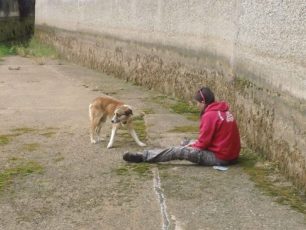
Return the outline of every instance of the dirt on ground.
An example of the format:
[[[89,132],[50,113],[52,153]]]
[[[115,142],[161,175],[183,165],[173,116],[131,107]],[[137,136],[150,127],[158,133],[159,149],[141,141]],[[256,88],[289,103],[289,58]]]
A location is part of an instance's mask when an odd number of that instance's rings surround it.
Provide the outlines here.
[[[21,229],[64,229],[182,229],[291,229],[306,229],[305,216],[284,205],[274,202],[272,197],[264,195],[250,180],[239,165],[233,166],[226,171],[218,171],[210,167],[200,167],[184,161],[176,161],[160,164],[130,164],[122,161],[123,151],[143,151],[124,131],[119,131],[112,149],[106,148],[111,126],[110,120],[101,131],[106,140],[96,144],[90,144],[89,131],[88,104],[97,96],[106,94],[122,100],[133,107],[135,116],[145,112],[144,120],[145,130],[139,128],[138,132],[146,131],[147,137],[142,135],[140,139],[148,144],[146,148],[155,148],[177,145],[184,136],[196,137],[195,133],[183,133],[174,131],[179,126],[198,126],[197,121],[191,121],[181,115],[174,113],[155,102],[151,98],[164,98],[161,94],[103,74],[60,60],[48,60],[39,63],[33,59],[12,56],[0,61],[0,230]]]

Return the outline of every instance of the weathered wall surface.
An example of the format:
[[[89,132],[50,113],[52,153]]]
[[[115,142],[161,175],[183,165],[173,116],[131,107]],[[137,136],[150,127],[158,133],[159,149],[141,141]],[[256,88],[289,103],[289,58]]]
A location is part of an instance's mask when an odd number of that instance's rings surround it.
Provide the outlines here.
[[[133,0],[125,1],[107,0],[103,1],[85,0],[36,0],[36,36],[46,42],[53,44],[69,59],[102,71],[187,100],[191,98],[195,90],[202,85],[210,86],[219,98],[230,102],[233,110],[238,119],[243,141],[255,150],[267,155],[271,159],[279,162],[288,175],[298,184],[306,188],[306,61],[306,4],[305,0],[287,1],[266,1],[224,0],[217,1],[203,0],[188,1],[184,0]]]

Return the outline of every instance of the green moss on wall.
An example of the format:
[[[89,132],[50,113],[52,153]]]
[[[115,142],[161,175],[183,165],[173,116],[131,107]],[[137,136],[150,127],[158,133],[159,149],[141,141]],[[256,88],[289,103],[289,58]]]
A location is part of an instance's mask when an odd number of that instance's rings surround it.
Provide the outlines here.
[[[16,40],[26,39],[32,36],[34,31],[34,17],[28,17],[21,20],[17,17],[8,17],[4,18],[0,18],[0,42],[2,42]]]

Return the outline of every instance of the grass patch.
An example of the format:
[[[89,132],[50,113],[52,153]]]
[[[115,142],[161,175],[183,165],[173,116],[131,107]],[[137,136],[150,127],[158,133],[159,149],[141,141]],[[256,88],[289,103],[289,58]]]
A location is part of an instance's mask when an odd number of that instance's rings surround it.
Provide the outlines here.
[[[140,140],[140,141],[144,141],[147,140],[147,135],[145,123],[143,117],[144,116],[134,116],[133,119],[133,128],[134,128],[136,133]],[[130,134],[128,132],[127,128],[121,128],[123,129],[118,129],[118,137],[122,138],[126,141],[132,140],[132,138]],[[134,144],[134,141],[133,142]]]
[[[42,136],[49,138],[53,136],[53,135],[57,133],[53,131],[48,131],[50,132],[40,133],[41,137]]]
[[[197,126],[177,126],[172,129],[167,132],[172,132],[187,133],[198,133],[199,129]]]
[[[14,133],[16,134],[8,134],[0,135],[0,145],[4,145],[8,144],[12,141],[13,137],[16,137],[22,134],[18,133]]]
[[[30,133],[34,133],[40,131],[44,131],[42,128],[42,130],[26,127],[23,127],[19,128],[11,129],[10,131],[14,133],[0,135],[0,146],[9,144],[12,140],[13,138],[24,134]],[[40,135],[47,137],[50,137],[56,133],[55,131],[51,131],[57,129],[55,128],[46,128],[45,132],[40,133]],[[27,150],[28,147],[30,150],[34,148],[34,145],[31,144],[30,146],[25,146]],[[38,145],[37,143],[36,145]]]
[[[17,128],[10,130],[13,132],[21,134],[29,133],[37,131],[36,129],[25,127],[20,127],[22,128]]]
[[[9,160],[9,161],[13,161],[12,162],[20,160],[20,158],[16,157],[11,157]]]
[[[194,113],[198,115],[199,113],[199,111],[197,107],[190,105],[187,103],[180,101],[176,103],[175,104],[170,106],[170,107],[175,113],[182,114],[190,113],[192,114]]]
[[[0,58],[11,55],[15,55],[16,53],[13,47],[9,44],[0,44]]]
[[[195,121],[199,121],[200,118],[199,111],[196,115],[195,113],[189,114],[184,114],[184,115],[188,120]]]
[[[147,109],[143,109],[143,112],[146,114],[154,114],[154,110],[151,108],[145,108]]]
[[[37,150],[40,146],[38,143],[30,143],[28,144],[24,144],[23,146],[23,150],[25,151],[32,152]]]
[[[29,161],[27,162],[19,162],[19,164],[13,166],[2,171],[0,171],[0,191],[1,191],[6,187],[12,183],[15,178],[19,177],[23,177],[33,173],[40,173],[43,171],[43,167],[41,165],[34,161]]]
[[[117,175],[122,176],[128,176],[137,175],[137,176],[146,178],[154,176],[152,174],[152,173],[151,169],[152,165],[145,163],[139,163],[137,164],[126,164],[114,170]]]
[[[41,58],[45,57],[54,58],[58,58],[59,56],[58,52],[54,49],[54,47],[44,44],[40,42],[37,39],[33,38],[31,40],[23,42],[15,43],[17,42],[11,43],[0,44],[0,58],[11,55],[19,55],[24,57],[28,57],[26,56]]]
[[[168,98],[167,96],[161,95],[162,96],[157,96],[150,99],[152,101],[158,104],[159,104],[165,108],[166,108],[175,113],[180,114],[186,117],[188,120],[197,121],[199,120],[199,111],[197,107],[183,101],[179,101],[174,99]]]
[[[58,157],[53,160],[55,163],[62,161],[65,159],[62,155],[61,157]]]
[[[171,110],[174,112],[185,116],[188,120],[197,121],[199,120],[199,112],[198,108],[185,102],[180,101],[170,106]]]
[[[14,135],[20,135],[28,133],[40,132],[39,135],[47,137],[50,137],[57,133],[56,132],[52,130],[56,130],[56,128],[49,127],[45,129],[37,129],[26,127],[20,127],[22,128],[17,128],[10,130],[16,134],[11,134]]]
[[[0,147],[1,145],[5,145],[9,144],[9,143],[11,140],[11,138],[7,135],[0,135]]]
[[[136,132],[140,139],[141,140],[146,140],[147,138],[146,128],[145,123],[143,119],[142,117],[142,119],[134,120],[133,121],[133,126]]]
[[[21,56],[43,57],[56,58],[59,56],[57,52],[53,47],[42,43],[37,40],[38,39],[32,38],[29,42],[25,44],[21,44],[13,46],[13,50],[14,48],[16,53],[17,54]]]
[[[256,154],[249,149],[246,148],[241,151],[241,156],[239,159],[239,164],[243,167],[244,171],[248,174],[257,187],[261,189],[265,194],[274,197],[275,201],[281,204],[285,204],[290,206],[294,209],[306,215],[306,195],[302,193],[297,188],[292,185],[282,176],[276,163],[272,163],[267,161],[262,157]]]
[[[164,95],[160,95],[158,96],[150,97],[149,100],[164,107],[165,108],[169,108],[169,103],[173,103],[173,101],[168,98],[168,97]]]

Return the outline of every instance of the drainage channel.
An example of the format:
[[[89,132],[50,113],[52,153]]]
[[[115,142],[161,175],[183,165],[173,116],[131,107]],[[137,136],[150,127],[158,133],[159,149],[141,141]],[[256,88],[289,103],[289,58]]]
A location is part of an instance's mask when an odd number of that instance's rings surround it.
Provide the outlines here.
[[[165,199],[161,186],[161,182],[160,180],[158,168],[154,168],[153,171],[153,176],[154,174],[153,181],[153,186],[158,199],[162,216],[162,230],[168,230],[170,226],[170,223],[168,215],[167,210]]]

